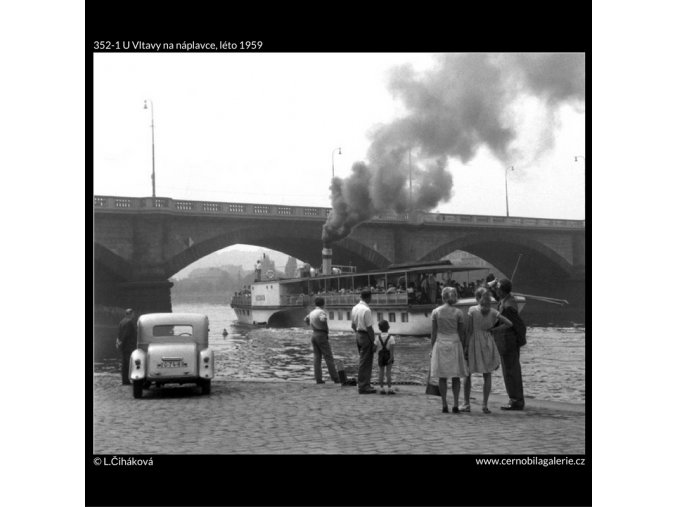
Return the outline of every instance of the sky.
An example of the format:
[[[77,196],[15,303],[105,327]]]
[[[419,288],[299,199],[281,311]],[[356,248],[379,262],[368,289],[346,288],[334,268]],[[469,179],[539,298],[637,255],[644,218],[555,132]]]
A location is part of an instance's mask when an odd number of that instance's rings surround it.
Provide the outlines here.
[[[151,196],[152,140],[151,120],[154,124],[156,196],[193,200],[264,203],[331,207],[332,165],[336,176],[346,181],[352,174],[353,163],[368,161],[376,135],[402,119],[413,116],[412,99],[407,102],[407,92],[392,87],[394,70],[411,64],[411,84],[438,75],[437,82],[454,84],[463,72],[440,74],[441,61],[451,55],[420,53],[214,53],[95,53],[94,58],[94,191],[96,195]],[[432,212],[505,216],[506,212],[506,177],[510,216],[585,219],[585,129],[585,101],[550,104],[541,96],[520,94],[505,109],[517,135],[510,145],[517,157],[498,156],[489,144],[478,141],[470,154],[451,151],[442,155],[453,183],[450,194],[431,207]],[[425,165],[426,153],[414,147],[411,163]],[[461,126],[461,131],[451,131],[450,137],[472,131]],[[453,109],[454,118],[464,116],[468,111]],[[552,80],[563,77],[555,71]]]

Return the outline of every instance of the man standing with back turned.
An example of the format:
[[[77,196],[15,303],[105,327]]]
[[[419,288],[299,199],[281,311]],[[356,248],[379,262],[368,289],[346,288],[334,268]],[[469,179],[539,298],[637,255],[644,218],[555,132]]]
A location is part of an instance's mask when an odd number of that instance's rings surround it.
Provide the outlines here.
[[[368,289],[361,292],[361,301],[353,307],[351,312],[352,328],[356,334],[356,341],[359,354],[358,381],[358,394],[371,394],[377,392],[371,385],[371,378],[373,365],[374,345],[375,336],[374,335],[372,314],[368,304],[371,300],[371,293]]]
[[[130,385],[129,374],[129,366],[131,353],[136,349],[137,341],[137,330],[136,326],[137,322],[134,310],[130,308],[125,310],[125,315],[119,324],[119,330],[116,345],[121,354],[122,360],[121,372],[123,385]]]
[[[328,336],[328,330],[327,315],[324,309],[325,301],[323,297],[316,297],[315,302],[316,308],[305,317],[305,322],[313,328],[313,334],[311,340],[314,357],[314,372],[316,383],[321,384],[325,383],[322,377],[321,360],[324,357],[330,377],[336,383],[340,383],[339,377],[336,369],[332,351]]]
[[[496,294],[499,301],[498,312],[513,323],[512,327],[493,333],[496,345],[499,351],[504,382],[509,399],[508,405],[501,406],[501,410],[524,410],[524,401],[522,377],[520,359],[520,347],[515,329],[518,324],[522,324],[518,309],[517,301],[511,293],[512,287],[511,281],[507,279],[501,279],[496,285]]]

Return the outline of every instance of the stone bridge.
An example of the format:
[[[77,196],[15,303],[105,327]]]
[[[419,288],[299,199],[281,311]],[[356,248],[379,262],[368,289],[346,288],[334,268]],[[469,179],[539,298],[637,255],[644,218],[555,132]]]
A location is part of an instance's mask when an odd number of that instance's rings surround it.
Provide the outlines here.
[[[171,311],[169,278],[198,259],[234,244],[251,244],[280,251],[319,267],[321,263],[321,229],[331,208],[304,207],[263,204],[191,201],[166,198],[142,198],[111,196],[94,196],[94,213],[95,303],[116,307],[135,306],[140,312]],[[362,270],[385,267],[393,263],[439,259],[456,250],[464,250],[485,260],[504,273],[511,274],[520,258],[516,281],[519,292],[541,294],[568,299],[576,305],[584,305],[586,231],[584,221],[535,218],[427,213],[413,213],[408,215],[377,216],[355,228],[349,237],[331,245],[335,264],[352,264]]]

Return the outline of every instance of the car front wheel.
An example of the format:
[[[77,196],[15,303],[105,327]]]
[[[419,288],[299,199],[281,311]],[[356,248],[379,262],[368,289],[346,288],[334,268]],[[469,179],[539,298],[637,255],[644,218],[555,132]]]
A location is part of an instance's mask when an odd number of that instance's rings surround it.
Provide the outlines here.
[[[204,380],[201,385],[201,391],[203,395],[209,395],[211,391],[211,380]]]
[[[133,394],[134,398],[140,398],[142,397],[144,382],[143,380],[134,380],[133,383]]]

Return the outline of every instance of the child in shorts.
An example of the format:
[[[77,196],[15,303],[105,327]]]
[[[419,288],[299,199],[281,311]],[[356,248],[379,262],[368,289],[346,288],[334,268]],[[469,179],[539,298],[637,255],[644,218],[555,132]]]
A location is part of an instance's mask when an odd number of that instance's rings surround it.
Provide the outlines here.
[[[388,391],[387,394],[394,395],[395,393],[391,386],[391,377],[392,367],[394,360],[395,338],[393,335],[387,334],[389,329],[389,324],[387,320],[382,320],[378,323],[378,327],[381,332],[375,337],[375,352],[378,358],[379,374],[380,394],[385,395],[384,382],[384,373],[385,373]],[[384,333],[388,336],[383,338]]]

